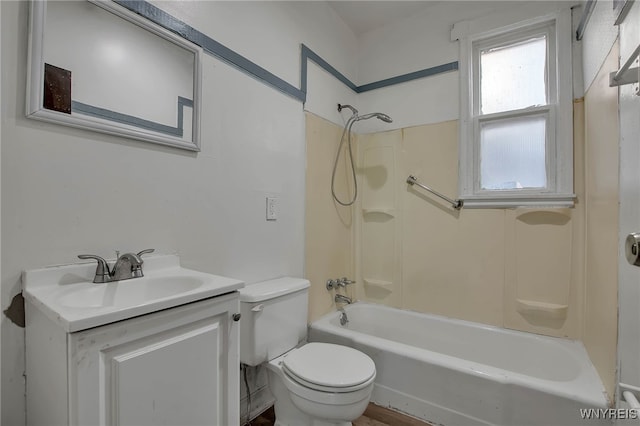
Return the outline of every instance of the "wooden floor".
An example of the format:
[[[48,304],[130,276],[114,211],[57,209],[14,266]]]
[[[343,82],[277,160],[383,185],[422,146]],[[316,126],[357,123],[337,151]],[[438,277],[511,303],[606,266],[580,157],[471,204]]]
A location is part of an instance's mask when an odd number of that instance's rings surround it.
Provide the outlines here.
[[[432,426],[419,420],[370,403],[364,414],[353,422],[353,426]],[[273,407],[272,407],[250,423],[251,426],[273,426],[275,422],[275,415]]]
[[[362,416],[353,422],[353,426],[431,426],[431,425],[423,421],[416,419],[377,405],[370,403]]]

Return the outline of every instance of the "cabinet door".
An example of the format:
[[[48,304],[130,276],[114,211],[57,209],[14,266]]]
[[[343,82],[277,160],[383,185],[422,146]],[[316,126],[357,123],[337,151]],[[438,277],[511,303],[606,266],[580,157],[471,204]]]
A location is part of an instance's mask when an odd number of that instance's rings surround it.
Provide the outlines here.
[[[119,425],[123,426],[164,425],[230,425],[239,423],[239,390],[238,325],[231,317],[239,309],[237,293],[228,295],[73,334],[70,340],[70,403],[71,425]]]

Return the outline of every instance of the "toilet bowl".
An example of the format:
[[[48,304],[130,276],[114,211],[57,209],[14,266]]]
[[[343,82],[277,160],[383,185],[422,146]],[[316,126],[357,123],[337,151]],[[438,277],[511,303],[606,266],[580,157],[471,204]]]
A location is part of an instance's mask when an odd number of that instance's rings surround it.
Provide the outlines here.
[[[373,389],[376,372],[374,363],[368,356],[356,350],[344,346],[322,343],[309,343],[268,362],[270,388],[276,400],[276,425],[282,426],[323,425],[348,425],[363,414],[367,406]]]
[[[325,343],[306,343],[308,293],[309,281],[286,277],[247,286],[240,291],[241,310],[240,351],[241,362],[251,366],[267,363],[270,390],[275,398],[276,426],[326,426],[333,425],[346,426],[363,414],[367,406],[373,389],[376,373],[374,361],[364,353],[345,346]]]

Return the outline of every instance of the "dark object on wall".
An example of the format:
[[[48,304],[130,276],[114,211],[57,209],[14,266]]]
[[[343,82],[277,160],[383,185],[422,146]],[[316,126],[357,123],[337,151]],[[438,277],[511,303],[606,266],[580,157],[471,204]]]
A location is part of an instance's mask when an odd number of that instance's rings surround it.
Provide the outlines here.
[[[12,322],[19,327],[24,328],[25,326],[25,320],[24,299],[22,293],[19,293],[13,297],[10,305],[4,310],[4,315]]]
[[[47,109],[62,112],[67,114],[71,114],[71,71],[66,70],[49,64],[45,63],[44,78],[44,97],[43,106]]]

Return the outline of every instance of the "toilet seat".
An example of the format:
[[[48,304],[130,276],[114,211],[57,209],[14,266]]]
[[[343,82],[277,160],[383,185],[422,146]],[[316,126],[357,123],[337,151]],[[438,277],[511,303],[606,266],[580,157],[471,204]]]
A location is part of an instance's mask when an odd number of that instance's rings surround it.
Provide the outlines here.
[[[361,389],[349,392],[337,392],[325,391],[313,389],[302,384],[284,371],[283,362],[283,358],[287,355],[283,355],[268,363],[268,369],[275,373],[280,379],[291,396],[295,395],[306,400],[326,405],[341,407],[347,404],[353,404],[370,397],[374,384],[375,375],[367,385]]]
[[[284,356],[282,363],[283,372],[291,379],[305,387],[323,392],[336,393],[354,392],[367,387],[374,381],[376,372],[374,362],[364,353],[345,346],[313,342],[291,351]]]
[[[372,376],[369,380],[358,385],[353,386],[349,387],[337,387],[323,386],[306,381],[292,374],[283,366],[283,372],[286,377],[303,387],[316,391],[330,393],[346,393],[355,392],[359,390],[363,389],[370,385],[374,380],[376,376]]]

